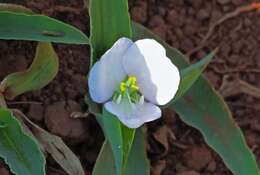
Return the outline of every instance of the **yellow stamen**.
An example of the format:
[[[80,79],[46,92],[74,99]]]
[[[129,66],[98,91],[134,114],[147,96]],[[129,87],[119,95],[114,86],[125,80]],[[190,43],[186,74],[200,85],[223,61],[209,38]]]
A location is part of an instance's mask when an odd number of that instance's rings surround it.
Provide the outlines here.
[[[137,85],[133,84],[131,85],[131,89],[136,90],[137,90],[138,92],[139,88]]]
[[[128,88],[129,89],[136,91],[139,91],[139,88],[137,84],[137,80],[135,76],[129,76],[126,81],[120,83],[120,91],[122,92],[126,92]]]
[[[129,81],[131,85],[135,85],[137,80],[135,76],[129,76],[127,81]]]
[[[121,82],[123,83],[120,83],[120,90],[121,92],[125,92],[127,87],[126,83],[125,82]]]
[[[134,103],[140,103],[142,102],[141,97],[142,97],[140,92],[139,89],[140,89],[137,83],[137,78],[134,76],[129,76],[129,77],[125,79],[125,80],[121,82],[119,86],[119,90],[114,93],[113,97],[113,101],[118,104],[120,104],[123,99],[127,98],[129,102]]]

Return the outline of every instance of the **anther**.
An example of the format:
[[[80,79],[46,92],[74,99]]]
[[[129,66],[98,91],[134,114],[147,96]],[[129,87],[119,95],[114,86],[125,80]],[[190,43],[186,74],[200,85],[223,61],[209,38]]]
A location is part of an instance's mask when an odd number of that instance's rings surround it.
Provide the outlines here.
[[[128,80],[129,80],[131,85],[137,84],[136,83],[137,80],[135,76],[129,76]]]
[[[127,87],[126,83],[122,82],[120,85],[120,90],[121,92],[125,92]]]
[[[137,85],[133,84],[131,85],[131,89],[138,91],[139,89],[139,87]]]

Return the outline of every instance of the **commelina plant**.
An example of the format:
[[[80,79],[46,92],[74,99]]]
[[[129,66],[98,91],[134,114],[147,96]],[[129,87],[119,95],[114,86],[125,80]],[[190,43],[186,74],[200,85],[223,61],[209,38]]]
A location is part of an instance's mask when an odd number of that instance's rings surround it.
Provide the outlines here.
[[[93,67],[90,71],[88,85],[89,85],[90,95],[95,102],[100,103],[104,103],[106,110],[113,114],[125,125],[130,128],[137,128],[146,122],[152,121],[161,117],[161,110],[157,105],[164,105],[171,101],[176,94],[180,81],[180,74],[178,69],[170,60],[166,55],[166,52],[162,45],[156,41],[151,39],[145,39],[134,42],[126,38],[121,38],[109,49]]]
[[[109,1],[101,0],[90,0],[88,4],[91,24],[90,25],[90,42],[92,51],[91,62],[96,62],[90,70],[88,83],[89,87],[89,97],[86,101],[89,106],[89,111],[96,115],[105,135],[106,139],[100,153],[93,171],[93,175],[98,175],[113,174],[117,175],[150,174],[149,162],[147,160],[145,152],[144,132],[140,127],[145,123],[156,119],[161,116],[161,109],[158,107],[167,107],[176,111],[183,121],[201,131],[206,141],[223,159],[226,164],[235,175],[260,175],[259,168],[253,155],[249,149],[241,132],[233,120],[230,112],[222,98],[205,79],[201,74],[212,58],[215,52],[209,54],[199,62],[193,65],[188,65],[186,57],[177,50],[172,48],[156,36],[142,26],[131,21],[128,12],[128,4],[127,0],[113,0]],[[104,105],[94,105],[92,101],[103,104]],[[113,157],[113,159],[107,159],[107,157]]]

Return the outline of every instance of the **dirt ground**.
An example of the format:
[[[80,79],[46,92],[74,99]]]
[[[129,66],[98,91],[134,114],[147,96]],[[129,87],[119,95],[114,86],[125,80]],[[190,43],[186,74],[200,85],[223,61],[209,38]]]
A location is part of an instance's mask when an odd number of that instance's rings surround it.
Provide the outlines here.
[[[205,73],[214,86],[224,95],[236,121],[242,129],[251,148],[260,164],[260,102],[259,98],[260,78],[260,11],[252,11],[237,16],[219,25],[208,40],[205,47],[191,54],[191,60],[193,63],[218,46],[220,51]],[[65,141],[81,160],[87,175],[91,174],[91,172],[104,138],[101,130],[93,117],[82,119],[73,120],[68,116],[75,111],[85,111],[87,107],[84,103],[84,96],[87,87],[86,78],[89,61],[89,47],[85,46],[54,44],[60,59],[60,70],[55,80],[42,90],[23,95],[8,104],[9,106],[21,109],[35,122],[52,133],[62,137]],[[189,53],[200,44],[210,25],[226,14],[241,6],[249,4],[252,0],[130,0],[129,4],[131,15],[134,20],[143,24],[166,40],[171,45],[179,49],[184,53]],[[225,166],[217,154],[207,146],[199,132],[183,123],[174,112],[165,109],[162,119],[148,124],[147,147],[148,155],[151,161],[153,175],[230,175],[232,174]],[[15,3],[21,4],[32,9],[37,12],[56,18],[80,28],[85,33],[89,34],[89,20],[87,12],[83,8],[83,0],[69,0],[65,1],[59,0],[0,0],[0,2]],[[36,42],[10,41],[0,41],[0,79],[4,78],[9,73],[22,70],[28,67],[32,60],[35,50]],[[52,159],[48,156],[48,175],[66,175]],[[236,84],[241,81],[254,85],[246,90],[239,90],[242,83]],[[10,175],[3,165],[0,169],[4,175]]]

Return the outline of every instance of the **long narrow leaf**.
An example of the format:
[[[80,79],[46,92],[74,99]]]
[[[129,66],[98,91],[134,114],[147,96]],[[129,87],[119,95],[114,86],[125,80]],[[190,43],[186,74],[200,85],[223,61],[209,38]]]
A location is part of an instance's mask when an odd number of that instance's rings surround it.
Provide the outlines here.
[[[128,12],[128,0],[90,0],[89,10],[91,26],[90,27],[91,30],[90,41],[92,49],[92,63],[96,62],[114,43],[118,39],[122,37],[126,37],[131,38],[132,34],[131,30],[130,19]]]
[[[65,43],[76,44],[88,44],[88,39],[84,33],[72,26],[64,23],[55,19],[42,15],[28,14],[29,12],[27,14],[21,13],[19,10],[17,13],[8,11],[2,11],[4,7],[0,8],[0,39],[15,40],[29,40],[47,42]],[[13,10],[12,8],[8,10]]]
[[[16,119],[8,109],[0,108],[0,122],[4,127],[0,127],[0,157],[4,159],[9,166],[12,172],[17,175],[45,175],[45,158],[40,150],[38,145],[35,140],[25,133],[17,119]]]
[[[138,129],[137,129],[134,140],[133,145],[133,146],[130,153],[128,162],[125,171],[126,172],[122,175],[150,175],[150,168],[149,162],[146,155],[145,144],[145,139],[144,132],[142,128]],[[94,168],[92,174],[95,175],[114,175],[116,174],[115,167],[115,163],[110,145],[107,140],[105,141],[100,152]]]
[[[114,156],[114,158],[116,165],[116,174],[120,174],[122,172],[124,157],[123,143],[123,139],[121,127],[121,124],[115,116],[108,112],[104,109],[102,113],[102,116],[98,117],[99,116],[96,117],[98,120],[103,130],[104,134],[107,139],[109,144],[110,144],[112,152]]]
[[[181,80],[178,91],[174,99],[172,100],[174,101],[178,100],[181,97],[188,91],[200,76],[204,70],[210,62],[214,56],[215,55],[215,51],[214,51],[201,60],[195,64],[191,65],[188,67],[182,70],[181,71]]]
[[[7,99],[12,99],[21,94],[29,91],[36,90],[40,89],[48,84],[56,75],[58,71],[59,63],[58,57],[51,44],[47,43],[39,43],[37,49],[35,57],[32,64],[31,65],[28,69],[22,72],[19,72],[13,73],[9,75],[2,81],[0,86],[1,90],[4,94]]]

